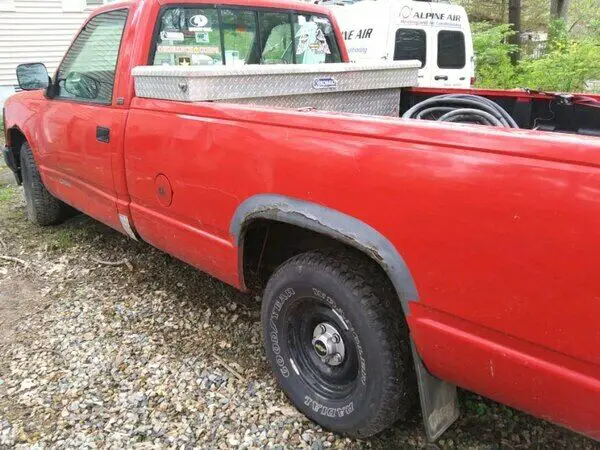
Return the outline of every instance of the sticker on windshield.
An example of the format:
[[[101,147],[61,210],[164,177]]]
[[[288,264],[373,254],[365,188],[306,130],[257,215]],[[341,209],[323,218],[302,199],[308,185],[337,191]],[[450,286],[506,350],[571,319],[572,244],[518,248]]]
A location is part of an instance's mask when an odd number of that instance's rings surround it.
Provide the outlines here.
[[[203,31],[203,28],[207,26],[209,22],[208,18],[203,15],[200,14],[190,17],[188,22],[189,24],[188,29],[191,31]]]
[[[322,30],[324,30],[325,33],[329,34],[333,31],[330,23],[328,19],[325,18],[315,17],[312,20],[319,25]]]
[[[178,57],[178,65],[183,66],[190,66],[191,64],[191,57],[188,56]]]
[[[160,37],[162,41],[166,41],[166,40],[182,42],[184,41],[184,34],[181,32],[163,31],[160,33]]]
[[[205,31],[195,32],[195,39],[196,43],[200,43],[202,44],[209,43],[209,33]]]
[[[207,65],[211,65],[215,64],[215,61],[209,56],[205,54],[193,54],[195,55],[191,55],[191,57],[192,65],[197,66]]]
[[[308,22],[300,28],[296,34],[297,43],[296,54],[301,55],[306,53],[310,50],[313,54],[329,54],[331,53],[324,34],[322,30],[313,22]]]
[[[220,48],[216,47],[200,46],[184,46],[162,45],[158,45],[157,48],[157,53],[185,54],[197,54],[216,55],[220,54]]]

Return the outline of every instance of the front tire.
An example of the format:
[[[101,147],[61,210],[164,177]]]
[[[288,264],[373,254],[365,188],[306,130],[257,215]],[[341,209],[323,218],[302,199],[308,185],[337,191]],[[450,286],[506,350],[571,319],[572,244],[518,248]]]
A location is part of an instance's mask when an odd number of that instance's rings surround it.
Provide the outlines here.
[[[70,214],[71,208],[67,205],[50,194],[44,185],[32,152],[30,145],[26,142],[21,147],[20,155],[21,167],[26,204],[26,210],[27,218],[32,222],[41,226],[55,225],[64,221]]]
[[[355,254],[311,252],[294,257],[282,265],[271,278],[265,291],[262,312],[262,319],[267,359],[281,387],[298,409],[311,419],[328,429],[351,437],[364,438],[378,433],[389,427],[409,409],[415,397],[416,390],[407,327],[389,282],[372,262]]]

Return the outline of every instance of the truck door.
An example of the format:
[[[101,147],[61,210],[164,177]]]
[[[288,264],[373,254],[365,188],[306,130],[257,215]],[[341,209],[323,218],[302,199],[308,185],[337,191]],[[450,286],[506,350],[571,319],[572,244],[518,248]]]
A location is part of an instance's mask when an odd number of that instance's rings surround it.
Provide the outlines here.
[[[113,99],[118,53],[127,16],[126,8],[97,14],[84,26],[65,56],[56,74],[58,90],[56,97],[46,102],[39,147],[45,154],[45,160],[50,162],[44,170],[49,188],[59,197],[91,216],[111,226],[119,228],[116,200],[116,194],[111,163],[113,156],[120,154],[127,111],[117,107]]]
[[[432,28],[429,34],[429,42],[431,70],[431,87],[470,87],[471,69],[472,62],[467,50],[471,38],[465,34],[469,29],[467,16],[461,8],[451,5],[436,3],[432,8]]]
[[[428,35],[431,29],[431,4],[428,2],[402,2],[394,5],[392,9],[389,30],[388,47],[392,56],[394,61],[403,60],[417,60],[421,61],[421,68],[419,71],[419,86],[430,86],[432,66],[431,61]]]

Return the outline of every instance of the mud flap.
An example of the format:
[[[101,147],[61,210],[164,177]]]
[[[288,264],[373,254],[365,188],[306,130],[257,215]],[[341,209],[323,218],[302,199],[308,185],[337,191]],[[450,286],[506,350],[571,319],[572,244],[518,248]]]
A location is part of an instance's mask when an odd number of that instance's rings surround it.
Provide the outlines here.
[[[432,442],[438,439],[458,418],[460,413],[458,403],[456,386],[441,380],[429,373],[425,367],[418,353],[411,336],[411,345],[415,364],[422,414],[425,428],[428,439]]]

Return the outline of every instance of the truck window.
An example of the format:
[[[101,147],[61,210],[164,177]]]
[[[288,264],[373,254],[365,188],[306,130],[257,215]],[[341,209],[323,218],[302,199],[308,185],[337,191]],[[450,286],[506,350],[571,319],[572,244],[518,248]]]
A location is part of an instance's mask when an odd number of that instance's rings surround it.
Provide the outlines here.
[[[295,56],[293,51],[292,30],[291,15],[286,13],[259,12],[259,19],[261,34],[261,40],[264,44],[261,60],[261,64],[293,64]]]
[[[216,8],[174,7],[165,10],[161,16],[158,33],[155,39],[155,50],[153,60],[153,65],[199,66],[204,65],[222,64],[221,30],[219,26],[218,12]]]
[[[421,61],[421,68],[425,67],[427,59],[426,58],[427,51],[426,40],[426,32],[421,29],[404,29],[402,28],[397,30],[395,41],[394,60],[417,60]]]
[[[118,10],[100,14],[94,17],[88,22],[74,41],[67,53],[57,73],[57,80],[59,88],[58,97],[97,103],[110,104],[112,100],[116,67],[122,35],[127,17],[127,10]]]
[[[296,54],[296,63],[304,64],[327,63],[332,63],[341,62],[341,57],[332,25],[326,17],[304,14],[296,14],[294,22],[295,50]]]
[[[223,31],[224,40],[225,60],[225,65],[239,65],[258,60],[258,46],[256,45],[257,23],[257,15],[255,12],[246,10],[221,10],[221,27]]]
[[[466,64],[465,37],[462,31],[440,31],[438,34],[438,50],[437,63],[439,68],[448,69],[461,69],[465,67]]]
[[[257,11],[248,9],[228,7],[166,7],[159,19],[159,27],[154,39],[150,65],[187,65],[194,66],[220,64],[232,65],[255,64],[308,64],[338,62],[342,61],[334,30],[328,18],[323,16],[300,13],[271,11],[263,9]]]

